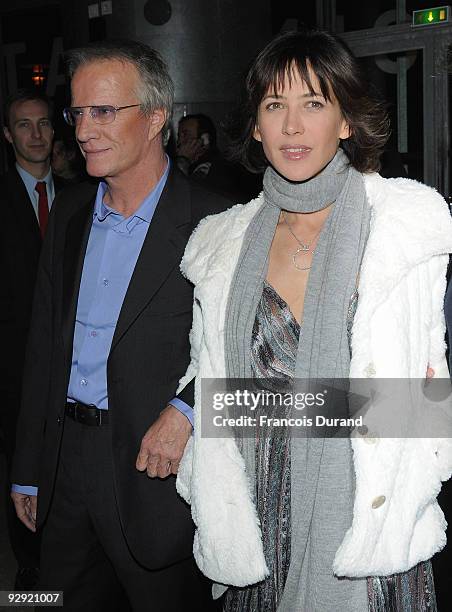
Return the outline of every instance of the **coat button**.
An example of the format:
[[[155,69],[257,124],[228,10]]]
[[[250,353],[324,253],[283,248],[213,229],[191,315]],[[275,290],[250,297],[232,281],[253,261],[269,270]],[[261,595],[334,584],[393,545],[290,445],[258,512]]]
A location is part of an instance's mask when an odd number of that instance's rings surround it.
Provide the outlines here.
[[[356,431],[364,442],[370,445],[376,444],[378,440],[378,436],[376,432],[370,431],[367,425],[363,425],[356,428]]]
[[[62,419],[60,415],[57,417],[57,424],[60,425],[61,425]]]
[[[375,377],[376,373],[376,371],[374,363],[370,362],[366,368],[364,369],[364,373],[367,378],[370,378]]]
[[[377,496],[372,502],[372,508],[375,509],[379,508],[381,506],[385,503],[386,499],[387,498],[383,495],[379,496]]]

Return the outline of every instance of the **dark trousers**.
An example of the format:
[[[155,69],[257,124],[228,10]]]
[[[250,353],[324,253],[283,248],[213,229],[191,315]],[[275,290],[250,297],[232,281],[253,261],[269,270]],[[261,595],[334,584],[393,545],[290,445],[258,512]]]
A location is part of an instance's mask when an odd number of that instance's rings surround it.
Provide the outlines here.
[[[0,407],[0,429],[3,440],[3,449],[5,453],[7,468],[7,473],[5,497],[6,501],[6,513],[8,532],[10,543],[19,568],[34,568],[39,567],[39,558],[40,538],[39,534],[34,533],[27,529],[17,517],[14,506],[10,496],[11,486],[9,475],[10,473],[15,444],[17,416],[20,408],[20,400],[18,396],[10,391],[6,391],[2,390],[2,404]],[[27,483],[17,483],[26,485]]]
[[[123,587],[134,611],[161,612],[204,611],[217,610],[217,603],[212,602],[209,582],[201,575],[192,558],[162,570],[152,571],[140,566],[133,557],[124,538],[115,499],[109,425],[95,427],[79,424],[66,417],[55,491],[48,517],[44,526],[41,553],[41,580],[39,589],[64,591],[64,610],[91,612],[124,610],[124,606],[118,604],[118,594]],[[143,507],[136,510],[142,513]]]

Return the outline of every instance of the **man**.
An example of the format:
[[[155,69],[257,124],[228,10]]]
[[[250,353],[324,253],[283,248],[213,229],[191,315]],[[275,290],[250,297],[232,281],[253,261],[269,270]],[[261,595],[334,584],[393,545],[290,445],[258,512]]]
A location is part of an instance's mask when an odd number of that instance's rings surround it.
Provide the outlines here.
[[[262,176],[247,172],[243,166],[226,161],[217,147],[217,138],[216,129],[212,120],[204,114],[193,114],[184,116],[179,122],[177,138],[176,157],[179,168],[187,175],[196,180],[201,182],[210,189],[238,201],[246,202],[257,196],[262,189]]]
[[[196,568],[192,557],[193,529],[190,512],[176,492],[174,474],[193,427],[184,412],[193,401],[193,386],[168,405],[189,362],[189,334],[192,316],[192,286],[180,275],[179,264],[188,238],[202,217],[225,208],[229,204],[191,184],[171,165],[163,150],[162,135],[169,121],[173,99],[173,84],[159,55],[141,42],[106,43],[73,51],[68,57],[73,107],[64,110],[85,158],[88,175],[102,179],[97,187],[74,185],[59,199],[50,220],[39,271],[13,474],[15,484],[35,486],[39,489],[12,492],[19,517],[33,530],[43,525],[40,588],[64,590],[65,610],[113,610],[116,579],[122,582],[134,610],[171,611],[211,609],[209,587]]]
[[[7,99],[4,110],[4,137],[12,145],[16,163],[0,180],[0,203],[2,214],[2,222],[0,226],[0,261],[3,277],[0,290],[0,311],[2,351],[0,359],[0,384],[2,395],[2,405],[0,409],[0,429],[3,433],[8,467],[11,463],[14,446],[16,423],[20,406],[20,391],[26,342],[31,315],[32,299],[40,250],[49,212],[55,193],[62,185],[51,173],[50,164],[53,136],[49,101],[36,91],[20,90]],[[10,540],[18,565],[15,585],[17,589],[33,587],[37,578],[39,544],[35,535],[29,533],[17,519],[11,502],[7,514]]]
[[[207,116],[203,114],[185,115],[179,122],[177,138],[177,162],[180,169],[187,175],[194,175],[199,179],[207,177],[212,169],[213,157],[219,157],[219,153],[216,147],[216,129],[211,119]]]
[[[78,183],[88,179],[85,170],[85,160],[81,154],[77,143],[72,134],[70,135],[61,135],[61,137],[55,140],[53,146],[51,164],[53,173],[70,183]]]

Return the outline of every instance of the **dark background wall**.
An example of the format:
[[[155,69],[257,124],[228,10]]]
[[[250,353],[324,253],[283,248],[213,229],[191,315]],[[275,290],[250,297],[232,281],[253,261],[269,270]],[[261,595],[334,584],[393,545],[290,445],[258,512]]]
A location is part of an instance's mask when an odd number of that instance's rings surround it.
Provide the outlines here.
[[[176,86],[176,103],[174,109],[174,126],[184,113],[201,112],[211,115],[217,124],[221,123],[238,98],[243,75],[252,57],[276,33],[285,29],[295,29],[303,24],[317,25],[341,32],[374,27],[378,18],[387,24],[395,20],[396,0],[375,0],[371,3],[337,0],[111,0],[112,14],[102,14],[101,7],[108,3],[91,0],[17,0],[2,2],[0,6],[0,41],[4,54],[10,53],[8,64],[0,61],[0,102],[3,95],[18,86],[30,86],[33,66],[42,67],[48,92],[55,101],[57,131],[62,127],[61,108],[68,103],[68,91],[64,84],[62,61],[55,61],[58,51],[103,38],[126,37],[143,41],[158,49],[168,63]],[[377,68],[374,60],[367,60],[366,69],[370,71],[375,85],[390,102],[390,109],[395,118],[397,87],[395,79]],[[411,139],[410,174],[422,180],[422,132],[413,129]],[[410,74],[409,85],[414,92],[422,90],[422,57]],[[417,128],[422,121],[422,106],[420,98],[418,103],[409,106],[410,121]],[[406,0],[406,11],[430,6],[427,1]],[[97,5],[99,16],[89,19],[88,8]],[[21,45],[26,49],[13,57],[11,53]],[[410,98],[413,102],[417,97],[411,94]]]

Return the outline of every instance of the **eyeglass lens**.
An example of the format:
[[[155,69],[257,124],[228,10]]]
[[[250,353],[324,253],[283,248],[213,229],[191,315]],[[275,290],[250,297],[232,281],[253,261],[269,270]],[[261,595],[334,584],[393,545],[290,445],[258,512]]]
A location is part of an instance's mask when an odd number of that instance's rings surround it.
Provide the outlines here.
[[[82,108],[72,107],[64,109],[64,117],[67,123],[74,126],[79,123],[84,113],[89,111],[89,114],[95,123],[102,124],[107,124],[114,121],[116,114],[116,110],[113,106],[106,105],[102,106],[93,106],[89,108]]]

